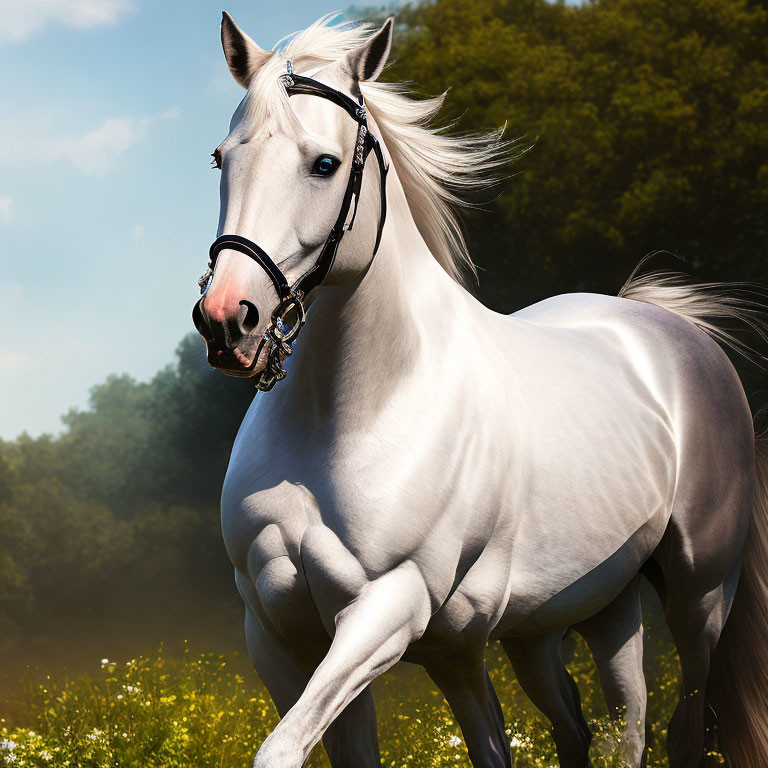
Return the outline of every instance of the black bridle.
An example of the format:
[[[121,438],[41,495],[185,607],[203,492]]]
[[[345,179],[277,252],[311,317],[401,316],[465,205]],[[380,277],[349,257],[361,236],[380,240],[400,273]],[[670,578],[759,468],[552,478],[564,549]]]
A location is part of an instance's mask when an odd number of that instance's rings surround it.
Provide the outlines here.
[[[352,229],[361,192],[364,167],[368,156],[372,150],[378,160],[380,179],[380,214],[376,240],[373,255],[378,250],[386,217],[386,177],[388,168],[379,142],[368,129],[366,109],[362,94],[358,101],[316,80],[293,73],[291,63],[287,63],[287,73],[280,78],[289,96],[301,94],[320,96],[340,106],[358,123],[356,143],[347,185],[338,216],[314,264],[291,285],[280,268],[259,245],[239,235],[225,234],[218,237],[210,247],[208,270],[199,280],[202,296],[193,309],[193,318],[199,329],[204,299],[211,282],[219,253],[224,249],[240,251],[258,263],[271,279],[280,300],[273,312],[249,370],[257,364],[264,346],[268,346],[267,363],[256,382],[258,390],[269,391],[278,380],[285,378],[286,372],[282,366],[284,359],[292,353],[291,347],[306,319],[304,301],[309,292],[323,282],[332,268],[344,232]],[[350,208],[353,215],[347,224]]]

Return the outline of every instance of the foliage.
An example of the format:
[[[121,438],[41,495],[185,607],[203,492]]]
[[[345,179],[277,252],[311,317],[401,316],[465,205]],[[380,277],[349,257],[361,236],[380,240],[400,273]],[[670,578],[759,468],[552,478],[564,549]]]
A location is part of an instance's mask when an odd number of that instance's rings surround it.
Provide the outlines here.
[[[32,692],[25,702],[26,727],[5,728],[2,733],[6,749],[0,752],[7,765],[23,766],[124,766],[176,768],[186,765],[209,766],[232,765],[264,739],[277,720],[271,701],[263,690],[254,695],[222,655],[206,655],[195,658],[186,652],[180,661],[169,661],[162,656],[140,657],[123,664],[116,664],[104,659],[98,672],[91,677],[83,676],[60,685],[49,677]]]
[[[12,646],[26,646],[44,636],[60,637],[62,622],[68,630],[96,625],[104,637],[112,631],[126,633],[125,624],[149,626],[162,617],[170,619],[179,603],[206,608],[212,597],[219,602],[234,600],[230,567],[222,545],[219,527],[218,498],[227,458],[236,429],[253,395],[252,386],[220,376],[206,365],[200,338],[189,334],[178,347],[176,364],[159,372],[149,383],[139,383],[127,376],[113,376],[92,391],[89,410],[70,412],[65,418],[67,429],[59,438],[22,436],[15,442],[0,442],[0,653],[9,654]]]
[[[494,306],[508,310],[546,296],[576,290],[616,291],[636,262],[647,253],[664,248],[686,258],[699,275],[719,279],[768,278],[768,6],[756,0],[596,0],[579,7],[537,0],[439,0],[410,7],[398,14],[400,43],[387,79],[415,81],[420,91],[431,95],[448,90],[444,116],[470,131],[507,125],[507,136],[522,137],[521,146],[531,148],[515,161],[516,175],[506,181],[498,198],[469,219],[471,251],[482,268],[480,295]]]
[[[196,656],[187,651],[180,660],[169,660],[162,654],[118,664],[104,660],[96,673],[59,684],[48,677],[20,702],[13,724],[0,722],[0,765],[43,768],[51,765],[90,768],[173,768],[248,765],[256,749],[277,722],[277,715],[266,692],[250,677],[239,675],[237,659],[212,654]],[[375,688],[383,766],[390,768],[431,768],[467,765],[467,757],[461,734],[445,702],[423,673],[405,665],[378,681]],[[558,765],[547,723],[521,692],[497,646],[490,647],[490,672],[508,721],[507,732],[517,768],[542,768]],[[585,712],[595,736],[591,752],[595,768],[618,768],[620,731],[606,716],[598,688],[597,675],[586,648],[579,642],[569,666],[580,688]],[[663,747],[667,721],[675,704],[680,674],[673,648],[666,646],[649,678],[649,767],[665,765]],[[320,747],[311,756],[308,766],[327,768],[329,762]]]
[[[141,384],[126,376],[113,376],[92,391],[89,410],[72,411],[63,418],[68,430],[57,444],[59,462],[57,469],[82,497],[108,505],[118,513],[130,514],[136,507],[149,502],[183,505],[218,504],[219,489],[234,434],[254,393],[252,383],[232,381],[211,370],[206,363],[201,340],[193,333],[183,339],[177,350],[177,363],[160,371],[148,384]]]

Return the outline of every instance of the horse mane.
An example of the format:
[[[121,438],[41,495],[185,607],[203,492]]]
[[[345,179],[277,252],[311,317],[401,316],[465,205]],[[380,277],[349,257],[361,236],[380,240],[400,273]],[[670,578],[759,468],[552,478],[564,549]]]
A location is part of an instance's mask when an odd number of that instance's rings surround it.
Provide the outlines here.
[[[477,277],[476,268],[469,254],[458,215],[460,208],[472,206],[460,195],[482,191],[497,182],[488,174],[508,162],[511,143],[502,139],[502,130],[481,134],[455,136],[445,133],[452,126],[432,127],[432,122],[441,108],[446,94],[434,98],[414,99],[404,83],[363,82],[360,87],[376,129],[387,148],[402,185],[412,215],[419,231],[436,260],[454,280],[463,284],[466,271]],[[285,72],[286,61],[291,60],[295,70],[300,73],[332,63],[365,41],[374,29],[370,25],[345,23],[329,24],[336,14],[330,14],[322,17],[308,28],[282,39],[274,48],[271,56],[254,76],[244,102],[248,122],[255,130],[269,120],[277,120],[284,126],[299,130],[284,89],[279,85],[278,76]]]

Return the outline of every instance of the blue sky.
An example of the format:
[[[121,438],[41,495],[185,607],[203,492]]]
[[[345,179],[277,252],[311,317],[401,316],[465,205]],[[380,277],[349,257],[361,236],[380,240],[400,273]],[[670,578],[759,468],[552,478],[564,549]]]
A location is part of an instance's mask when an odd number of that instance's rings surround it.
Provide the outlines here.
[[[207,246],[215,236],[218,213],[218,175],[209,169],[209,154],[226,133],[229,117],[243,94],[229,74],[220,49],[219,26],[222,7],[264,48],[332,9],[324,0],[296,0],[274,3],[241,0],[181,2],[177,0],[2,0],[0,7],[0,221],[0,382],[0,436],[11,439],[20,433],[59,432],[61,415],[74,406],[86,406],[89,389],[112,372],[125,372],[144,380],[171,361],[179,339],[192,329],[189,313],[198,293],[196,280],[205,267]]]

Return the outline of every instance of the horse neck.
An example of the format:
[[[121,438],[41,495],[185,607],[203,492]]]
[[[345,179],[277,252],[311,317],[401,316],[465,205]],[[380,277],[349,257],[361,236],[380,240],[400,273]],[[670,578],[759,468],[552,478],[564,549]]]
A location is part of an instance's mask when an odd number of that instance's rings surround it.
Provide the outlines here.
[[[313,304],[301,342],[296,348],[290,379],[302,390],[296,393],[303,403],[311,403],[317,417],[353,403],[356,408],[374,408],[396,388],[406,376],[432,352],[439,350],[444,353],[449,343],[451,323],[467,312],[469,294],[444,271],[429,250],[414,221],[395,169],[391,168],[387,182],[388,214],[379,249],[365,273],[343,286],[321,288]]]

